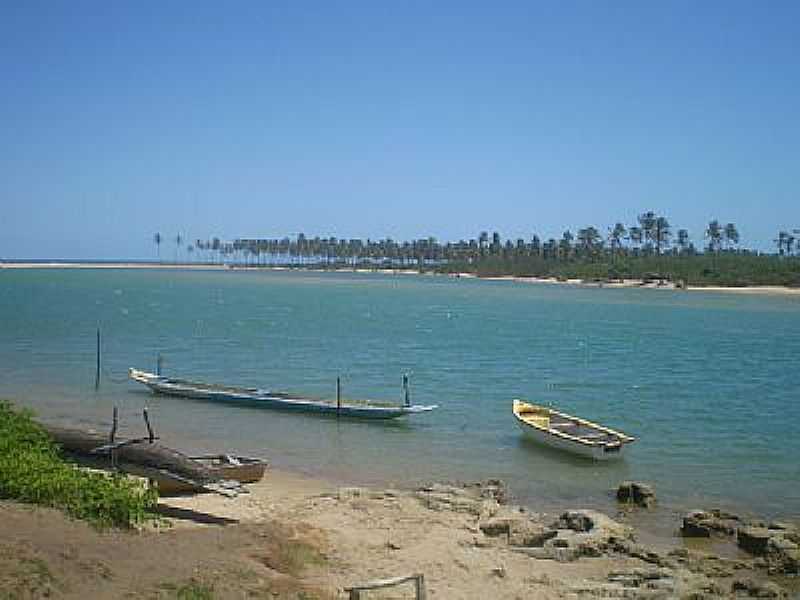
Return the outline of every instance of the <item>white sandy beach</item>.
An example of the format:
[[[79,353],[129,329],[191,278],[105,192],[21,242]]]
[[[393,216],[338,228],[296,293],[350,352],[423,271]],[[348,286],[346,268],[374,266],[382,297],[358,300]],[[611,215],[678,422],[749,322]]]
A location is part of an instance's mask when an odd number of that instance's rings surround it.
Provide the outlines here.
[[[143,270],[152,269],[175,270],[250,270],[289,271],[294,269],[286,266],[254,267],[238,265],[182,263],[153,263],[119,262],[100,263],[86,262],[0,262],[0,269],[122,269]],[[460,279],[480,279],[488,281],[505,281],[519,283],[565,285],[611,289],[640,289],[673,290],[679,289],[672,283],[666,282],[662,284],[644,283],[640,280],[632,279],[610,282],[590,282],[580,279],[558,279],[554,277],[532,277],[500,276],[480,277],[471,273],[453,273],[444,276]],[[719,286],[690,286],[680,291],[699,292],[719,292],[723,293],[792,296],[800,295],[800,288],[772,286],[727,287]],[[400,275],[420,275],[415,269],[382,269],[342,268],[334,271],[365,274]],[[334,270],[316,269],[303,269],[313,273],[330,273]]]

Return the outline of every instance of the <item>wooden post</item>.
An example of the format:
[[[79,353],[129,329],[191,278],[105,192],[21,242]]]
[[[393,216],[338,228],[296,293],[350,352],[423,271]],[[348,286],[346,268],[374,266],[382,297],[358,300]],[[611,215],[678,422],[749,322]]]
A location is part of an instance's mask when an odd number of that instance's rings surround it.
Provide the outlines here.
[[[109,443],[112,444],[115,442],[115,437],[118,425],[118,409],[115,405],[113,408],[113,415],[112,428],[109,437]]]
[[[114,445],[117,430],[118,426],[118,409],[115,405],[113,408],[113,415],[112,428],[109,437],[109,443]],[[111,464],[113,469],[116,469],[117,465],[117,455],[115,450],[111,450],[110,455]]]
[[[152,428],[149,420],[148,411],[147,407],[143,407],[143,416],[148,432],[149,438],[149,442],[152,443],[154,442],[155,438],[154,432]]]
[[[337,409],[337,419],[340,415],[341,405],[341,386],[340,377],[337,375],[336,384]]]
[[[99,326],[96,332],[96,372],[95,389],[99,388],[100,381],[101,365],[101,334]]]
[[[424,578],[424,574],[419,574],[415,579],[416,600],[426,600],[427,598],[425,585]]]

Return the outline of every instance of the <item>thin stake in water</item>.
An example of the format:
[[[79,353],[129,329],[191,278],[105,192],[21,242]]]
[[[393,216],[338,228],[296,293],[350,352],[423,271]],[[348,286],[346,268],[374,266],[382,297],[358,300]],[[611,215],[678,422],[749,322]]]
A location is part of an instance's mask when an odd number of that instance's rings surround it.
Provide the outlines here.
[[[99,326],[96,332],[96,370],[95,389],[99,388],[100,381],[101,365],[101,334]]]
[[[340,378],[341,377],[337,376],[336,383],[336,388],[337,410],[337,420],[340,416],[341,404],[341,385]]]

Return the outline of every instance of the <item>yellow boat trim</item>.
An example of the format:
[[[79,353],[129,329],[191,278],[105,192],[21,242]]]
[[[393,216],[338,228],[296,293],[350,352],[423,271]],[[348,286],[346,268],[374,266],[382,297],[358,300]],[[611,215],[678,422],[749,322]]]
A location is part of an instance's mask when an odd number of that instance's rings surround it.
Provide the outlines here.
[[[526,402],[519,399],[513,399],[513,411],[516,418],[525,424],[551,435],[590,446],[601,445],[610,445],[606,442],[592,441],[557,430],[550,426],[551,417],[556,416],[566,419],[578,425],[582,425],[613,436],[617,437],[621,444],[634,442],[635,438],[619,431],[608,428],[596,423],[543,406]]]

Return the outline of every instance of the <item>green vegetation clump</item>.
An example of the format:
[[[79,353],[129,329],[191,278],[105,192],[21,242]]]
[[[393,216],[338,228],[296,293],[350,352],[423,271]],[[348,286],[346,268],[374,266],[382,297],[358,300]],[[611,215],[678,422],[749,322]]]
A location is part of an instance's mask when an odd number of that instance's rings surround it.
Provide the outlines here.
[[[441,272],[467,272],[482,276],[530,276],[603,281],[622,279],[646,279],[657,275],[673,282],[682,281],[691,286],[712,286],[741,287],[763,285],[798,287],[800,283],[800,260],[796,257],[785,257],[748,254],[722,253],[697,255],[602,255],[593,256],[573,255],[567,258],[543,258],[539,256],[490,255],[469,262],[453,262],[440,266],[437,270]]]
[[[212,588],[204,584],[192,580],[191,582],[178,588],[176,592],[176,598],[179,600],[213,600],[214,596]]]
[[[28,411],[15,411],[7,401],[0,401],[0,498],[57,508],[76,518],[86,520],[99,527],[118,527],[129,528],[157,517],[153,511],[157,501],[157,493],[141,484],[122,475],[89,472],[63,460],[59,455],[58,449],[41,426],[35,423]]]

